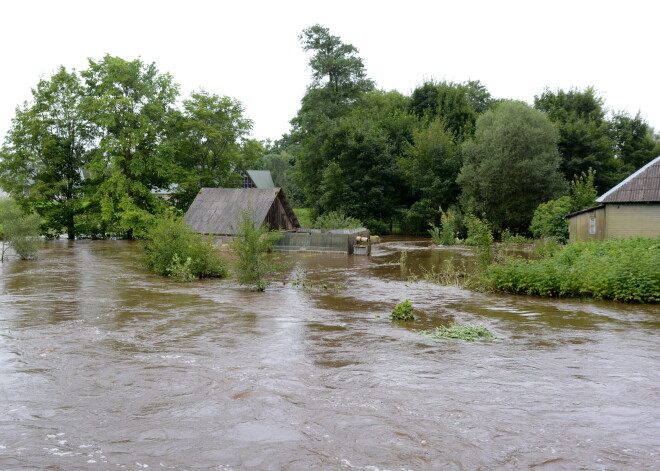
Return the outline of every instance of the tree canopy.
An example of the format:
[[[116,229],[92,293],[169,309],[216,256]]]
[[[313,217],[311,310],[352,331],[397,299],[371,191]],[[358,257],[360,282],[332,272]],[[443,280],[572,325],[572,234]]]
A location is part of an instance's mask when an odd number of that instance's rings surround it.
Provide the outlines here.
[[[553,125],[545,114],[519,102],[503,102],[494,109],[485,113],[477,120],[475,138],[464,145],[464,164],[458,178],[464,206],[486,216],[497,230],[511,229],[518,232],[526,232],[537,205],[557,196],[566,189],[566,182],[559,171],[560,157],[557,147],[558,135]]]
[[[201,91],[184,100],[182,110],[178,108],[179,88],[169,74],[159,72],[155,64],[106,55],[99,61],[89,59],[89,68],[79,73],[61,68],[49,79],[41,79],[32,92],[32,101],[17,109],[13,123],[0,152],[0,183],[26,210],[37,211],[43,218],[43,230],[57,236],[63,229],[71,239],[80,234],[103,237],[107,235],[138,236],[146,230],[156,214],[161,214],[167,205],[154,194],[157,189],[176,189],[175,201],[184,210],[202,186],[237,186],[236,172],[244,162],[255,162],[262,151],[261,145],[247,138],[252,124],[238,101]]]
[[[332,213],[359,220],[376,232],[426,234],[430,225],[442,225],[442,209],[486,218],[498,230],[528,231],[535,208],[551,200],[541,211],[553,225],[567,207],[568,181],[589,182],[588,190],[570,200],[588,202],[660,154],[660,139],[639,114],[608,110],[602,97],[592,88],[544,91],[534,98],[533,106],[494,97],[480,80],[455,82],[427,79],[408,93],[378,89],[368,74],[357,47],[332,34],[327,27],[317,24],[304,29],[298,37],[302,51],[308,54],[310,80],[287,134],[274,141],[259,142],[251,138],[252,124],[239,100],[200,89],[183,98],[171,74],[160,72],[154,63],[106,55],[99,60],[89,59],[87,68],[80,72],[60,67],[51,77],[40,80],[32,92],[32,99],[19,107],[0,152],[0,185],[28,212],[38,212],[43,232],[55,237],[64,232],[68,235],[140,237],[168,206],[157,194],[171,193],[169,204],[184,212],[202,187],[232,187],[240,184],[239,170],[268,169],[293,203],[307,207],[312,220]]]

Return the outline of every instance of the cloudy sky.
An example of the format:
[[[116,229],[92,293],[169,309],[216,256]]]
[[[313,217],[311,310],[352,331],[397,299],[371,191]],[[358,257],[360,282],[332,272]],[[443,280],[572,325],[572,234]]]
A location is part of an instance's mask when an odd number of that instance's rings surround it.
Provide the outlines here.
[[[303,29],[317,23],[359,49],[369,75],[380,88],[408,94],[426,79],[458,81],[480,80],[496,98],[516,98],[530,103],[546,86],[551,89],[594,86],[610,109],[642,114],[652,127],[660,130],[659,44],[657,30],[660,3],[655,0],[542,0],[530,1],[492,0],[452,1],[290,0],[176,1],[128,0],[25,0],[2,2],[0,18],[0,46],[3,69],[0,91],[0,137],[9,129],[16,105],[30,98],[30,91],[42,76],[48,78],[59,65],[81,70],[87,67],[87,58],[101,59],[106,53],[130,60],[140,57],[144,62],[155,62],[160,71],[172,74],[184,97],[198,88],[239,99],[254,122],[253,137],[277,139],[287,131],[310,79],[306,55],[301,49],[298,36]]]

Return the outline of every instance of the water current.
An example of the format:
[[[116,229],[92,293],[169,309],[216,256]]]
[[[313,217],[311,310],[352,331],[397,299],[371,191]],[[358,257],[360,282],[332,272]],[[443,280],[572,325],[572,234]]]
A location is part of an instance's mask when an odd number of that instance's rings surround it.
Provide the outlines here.
[[[656,305],[632,305],[584,300],[562,300],[486,294],[414,280],[414,275],[446,259],[471,260],[469,252],[430,247],[427,240],[386,238],[369,257],[303,253],[286,254],[289,268],[285,278],[262,293],[251,292],[229,280],[204,280],[184,285],[149,273],[141,267],[137,244],[125,241],[48,241],[39,261],[24,262],[13,259],[0,264],[0,470],[103,470],[118,469],[225,470],[545,470],[660,470],[660,308]],[[488,341],[432,340],[416,331],[452,322],[485,324],[498,338]],[[392,322],[388,317],[395,304],[410,298],[418,318],[412,323]],[[403,250],[409,252],[405,268],[397,263]]]

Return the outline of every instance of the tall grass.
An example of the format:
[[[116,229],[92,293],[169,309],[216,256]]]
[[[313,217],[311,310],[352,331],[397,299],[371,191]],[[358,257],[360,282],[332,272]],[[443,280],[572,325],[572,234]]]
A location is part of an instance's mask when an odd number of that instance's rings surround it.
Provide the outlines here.
[[[573,243],[536,261],[513,257],[506,257],[501,264],[488,265],[480,277],[480,282],[484,288],[496,291],[521,294],[560,297],[589,297],[627,302],[651,303],[660,301],[660,238],[652,238],[614,239],[603,242],[594,241]]]

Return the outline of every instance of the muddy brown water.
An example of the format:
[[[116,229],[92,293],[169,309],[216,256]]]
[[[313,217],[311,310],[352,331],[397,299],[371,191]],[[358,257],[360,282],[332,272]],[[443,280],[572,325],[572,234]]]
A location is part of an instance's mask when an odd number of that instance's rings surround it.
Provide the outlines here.
[[[405,280],[410,274],[446,259],[470,261],[469,253],[430,247],[426,240],[388,238],[370,258],[327,254],[288,254],[287,282],[275,284],[264,293],[252,293],[227,280],[207,280],[181,285],[142,270],[137,245],[123,241],[50,241],[36,263],[11,260],[0,265],[0,470],[163,469],[186,470],[473,470],[556,469],[617,470],[660,469],[660,314],[658,306],[493,295]],[[495,341],[473,342],[426,339],[415,332],[452,321],[486,324],[497,336]],[[393,323],[387,318],[394,305],[409,297],[419,314],[414,323]],[[409,252],[405,269],[397,265],[401,251]]]

